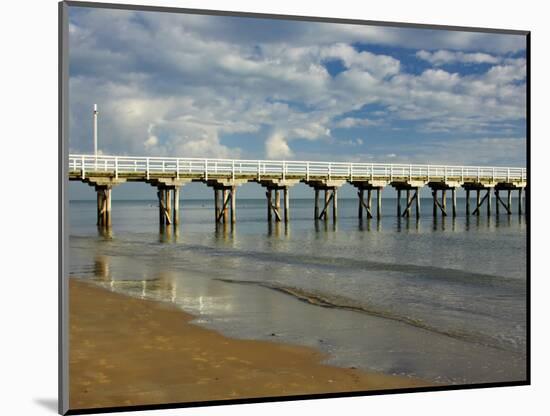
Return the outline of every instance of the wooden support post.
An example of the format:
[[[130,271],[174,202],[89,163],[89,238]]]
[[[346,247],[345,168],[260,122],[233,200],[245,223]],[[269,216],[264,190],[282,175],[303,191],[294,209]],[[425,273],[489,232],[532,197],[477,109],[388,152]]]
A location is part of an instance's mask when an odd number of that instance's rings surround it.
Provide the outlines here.
[[[499,200],[500,202],[499,190],[497,189],[495,189],[496,207],[496,215],[499,216]]]
[[[218,188],[214,188],[214,207],[216,222],[219,222],[218,218],[220,217],[220,191]]]
[[[229,208],[228,204],[230,195],[229,196],[229,191],[227,188],[223,188],[223,204],[224,202],[223,209],[224,210],[223,219],[224,223],[227,223],[229,218]]]
[[[400,217],[401,215],[401,189],[397,189],[397,216]]]
[[[272,210],[271,206],[272,202],[272,191],[269,187],[266,193],[267,203],[267,218],[268,222],[272,223]]]
[[[166,190],[165,196],[166,212],[166,216],[168,217],[167,222],[168,223],[169,223],[172,212],[171,205],[171,189],[169,188],[167,189]]]
[[[456,217],[457,213],[457,209],[456,194],[456,189],[454,186],[452,189],[452,213],[453,217]]]
[[[335,186],[332,191],[333,195],[332,200],[332,208],[333,218],[333,222],[336,222],[337,220],[337,189]]]
[[[363,206],[364,194],[364,190],[362,189],[360,189],[358,193],[359,202],[358,209],[358,217],[361,221],[363,217]]]
[[[512,203],[511,190],[508,190],[508,199],[507,204],[508,212],[509,216],[512,212]]]
[[[176,227],[179,223],[179,188],[175,187],[173,191],[173,223]]]
[[[417,187],[416,190],[415,194],[416,206],[416,218],[419,219],[420,217],[420,204],[419,191],[419,187]]]
[[[476,209],[473,211],[472,215],[479,215],[480,209],[482,205],[489,196],[489,193],[486,193],[484,197],[480,200],[477,203]]]
[[[284,219],[285,223],[288,223],[290,219],[289,197],[289,188],[290,187],[286,186],[284,188]]]
[[[491,192],[490,193],[491,189],[489,187],[487,190],[487,215],[490,216],[491,214],[491,207],[492,203]]]
[[[164,190],[161,188],[159,188],[157,194],[158,198],[159,212],[159,223],[160,227],[165,225],[164,206]]]
[[[102,190],[98,189],[96,189],[97,199],[97,223],[95,223],[99,226],[102,225],[102,216],[103,198],[103,194]]]
[[[442,201],[441,205],[443,209],[443,210],[446,214],[446,189],[442,190]]]
[[[377,190],[377,218],[380,218],[381,216],[382,208],[382,204],[381,195],[382,187],[378,187]]]
[[[319,189],[317,188],[315,188],[315,199],[314,216],[315,220],[318,220],[319,218]]]
[[[406,191],[406,199],[407,203],[406,207],[406,216],[409,217],[410,215],[410,206],[411,204],[410,191],[408,188]]]
[[[518,214],[521,215],[522,215],[522,188],[519,188],[518,191]]]
[[[470,191],[468,188],[466,191],[466,216],[469,216],[470,214]]]
[[[433,216],[436,217],[437,215],[437,204],[438,206],[437,199],[437,191],[435,188],[432,192],[433,198]]]
[[[106,195],[106,201],[105,205],[106,207],[105,212],[105,216],[106,220],[105,223],[107,227],[111,227],[112,223],[111,214],[111,188],[107,188],[105,191]]]
[[[368,218],[372,218],[372,189],[369,188],[367,192],[367,208]]]
[[[275,201],[274,205],[276,212],[280,215],[276,215],[276,220],[277,222],[281,221],[280,212],[280,192],[278,188],[275,191]]]
[[[329,200],[330,200],[330,194],[328,189],[325,189],[324,192],[324,208],[322,212],[323,219],[326,221],[328,218],[327,212]]]
[[[235,223],[236,221],[236,186],[232,186],[231,191],[231,223]]]
[[[479,217],[480,213],[479,207],[480,205],[480,191],[478,188],[476,191],[476,210],[474,211]]]

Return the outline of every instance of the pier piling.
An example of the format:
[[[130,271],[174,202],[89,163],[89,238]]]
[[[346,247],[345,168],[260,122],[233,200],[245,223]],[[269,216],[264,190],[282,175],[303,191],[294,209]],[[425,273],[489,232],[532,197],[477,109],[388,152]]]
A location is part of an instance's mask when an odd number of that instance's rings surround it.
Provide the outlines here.
[[[417,186],[415,193],[416,209],[415,207],[416,215],[416,219],[419,219],[420,217],[420,201],[419,192],[420,190]]]
[[[361,188],[358,192],[359,201],[358,202],[358,217],[361,221],[363,217],[363,213],[364,195],[364,190],[362,189]]]
[[[180,224],[179,223],[179,189],[180,188],[176,187],[173,190],[173,223],[175,226]]]
[[[401,215],[401,189],[397,189],[397,216],[400,217]]]
[[[381,218],[382,212],[382,199],[381,197],[382,187],[378,187],[377,190],[377,218]]]
[[[103,227],[111,227],[112,223],[111,216],[111,188],[104,186],[96,186],[97,200],[97,225]]]
[[[284,219],[285,223],[288,223],[290,219],[290,211],[289,192],[289,187],[285,185],[284,190]]]
[[[236,221],[236,186],[233,186],[231,189],[231,222],[233,225]]]
[[[453,187],[452,190],[452,213],[453,217],[456,217],[457,213],[457,209],[456,192],[456,188]]]
[[[333,222],[335,223],[337,220],[337,188],[334,188],[332,191],[332,206]]]
[[[320,189],[316,188],[314,190],[315,195],[314,210],[314,216],[315,220],[318,220],[319,218],[319,190]]]

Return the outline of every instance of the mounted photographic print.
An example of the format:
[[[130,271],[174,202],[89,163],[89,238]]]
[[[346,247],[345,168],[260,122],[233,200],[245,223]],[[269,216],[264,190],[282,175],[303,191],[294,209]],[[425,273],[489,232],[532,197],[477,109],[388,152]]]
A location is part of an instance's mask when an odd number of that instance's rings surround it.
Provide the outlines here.
[[[60,413],[75,413],[191,406],[529,384],[529,32],[106,4],[60,2],[60,251]]]

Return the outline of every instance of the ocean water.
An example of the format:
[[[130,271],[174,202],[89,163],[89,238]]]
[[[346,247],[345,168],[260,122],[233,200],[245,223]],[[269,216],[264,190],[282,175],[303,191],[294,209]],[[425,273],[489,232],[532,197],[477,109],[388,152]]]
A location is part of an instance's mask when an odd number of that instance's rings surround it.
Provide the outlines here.
[[[453,384],[524,380],[526,373],[526,217],[512,215],[465,217],[463,200],[458,200],[459,216],[433,219],[431,215],[431,199],[421,200],[422,219],[396,217],[395,200],[385,199],[382,219],[357,220],[357,199],[339,199],[339,217],[337,223],[313,220],[313,199],[291,199],[291,222],[267,224],[265,200],[237,200],[237,221],[235,225],[215,225],[213,200],[182,200],[180,204],[180,225],[177,230],[159,228],[156,201],[113,201],[113,229],[106,234],[95,226],[95,201],[70,201],[70,272],[72,276],[90,279],[110,290],[172,303],[197,316],[195,322],[233,337],[287,342],[315,347],[327,353],[327,363],[385,373],[419,377],[435,382]]]

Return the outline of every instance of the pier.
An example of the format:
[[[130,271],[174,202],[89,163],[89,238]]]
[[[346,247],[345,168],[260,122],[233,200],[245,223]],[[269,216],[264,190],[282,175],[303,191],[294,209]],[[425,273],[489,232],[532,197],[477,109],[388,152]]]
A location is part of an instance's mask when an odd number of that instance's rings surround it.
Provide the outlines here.
[[[97,194],[97,225],[105,227],[111,227],[111,195],[114,187],[129,182],[142,182],[157,188],[160,226],[177,226],[180,221],[179,214],[180,188],[191,182],[201,182],[213,189],[215,205],[214,219],[216,223],[233,223],[237,221],[236,202],[238,187],[253,181],[266,189],[266,221],[289,223],[291,217],[290,206],[291,188],[298,183],[305,183],[314,190],[313,219],[336,222],[338,217],[338,189],[347,182],[357,189],[358,203],[358,218],[380,218],[382,214],[382,191],[386,188],[394,189],[397,194],[396,207],[391,209],[398,217],[420,216],[420,192],[423,187],[430,187],[433,198],[432,216],[457,216],[456,192],[460,187],[466,191],[466,214],[478,216],[484,211],[487,216],[492,216],[494,194],[494,213],[523,215],[526,211],[522,196],[528,191],[526,167],[495,167],[361,163],[293,161],[248,160],[90,155],[70,154],[69,159],[69,180],[83,182],[94,187]],[[517,207],[512,206],[512,192],[517,193]],[[450,206],[446,205],[449,190]],[[374,195],[376,199],[376,207],[372,206]]]

